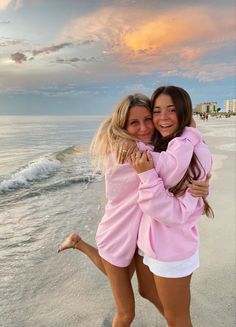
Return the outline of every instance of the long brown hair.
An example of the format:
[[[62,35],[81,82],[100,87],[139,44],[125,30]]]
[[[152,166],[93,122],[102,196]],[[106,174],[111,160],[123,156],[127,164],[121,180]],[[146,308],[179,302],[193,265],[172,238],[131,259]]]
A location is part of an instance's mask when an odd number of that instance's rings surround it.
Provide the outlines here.
[[[153,111],[156,98],[161,94],[169,95],[173,102],[175,107],[179,125],[176,132],[166,137],[161,137],[163,136],[156,130],[153,140],[154,150],[158,152],[165,151],[167,150],[168,144],[172,139],[181,135],[183,131],[186,126],[190,126],[192,114],[192,102],[190,97],[188,93],[183,89],[179,87],[175,86],[163,86],[156,89],[153,93],[151,99],[151,107]],[[168,190],[176,196],[180,196],[186,191],[187,187],[187,183],[192,181],[194,179],[199,179],[201,175],[202,170],[205,171],[195,153],[193,153],[190,163],[189,167],[185,174],[179,183],[173,187]],[[204,204],[204,213],[209,217],[215,217],[212,209],[205,198],[203,198]]]

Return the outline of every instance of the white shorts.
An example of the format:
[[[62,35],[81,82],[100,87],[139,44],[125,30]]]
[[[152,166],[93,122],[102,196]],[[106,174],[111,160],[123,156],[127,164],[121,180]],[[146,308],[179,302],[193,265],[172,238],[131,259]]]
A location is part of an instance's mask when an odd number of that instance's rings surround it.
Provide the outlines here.
[[[138,249],[138,254],[142,256],[143,256],[143,263],[148,266],[151,272],[156,275],[162,277],[172,278],[176,278],[185,277],[193,273],[193,271],[199,268],[200,263],[199,262],[199,251],[197,250],[194,255],[188,258],[183,260],[166,262],[157,260],[157,259],[152,258],[144,254],[142,250]]]

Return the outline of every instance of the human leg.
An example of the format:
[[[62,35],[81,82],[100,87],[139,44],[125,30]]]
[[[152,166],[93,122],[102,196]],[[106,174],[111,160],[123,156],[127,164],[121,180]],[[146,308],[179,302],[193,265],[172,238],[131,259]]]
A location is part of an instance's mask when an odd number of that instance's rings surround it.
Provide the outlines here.
[[[73,233],[69,235],[59,247],[58,252],[61,252],[67,249],[76,249],[84,253],[95,265],[98,269],[106,275],[107,275],[106,271],[103,264],[101,256],[100,256],[97,248],[93,246],[81,239],[81,238],[78,234],[74,233]],[[133,259],[129,266],[129,274],[130,278],[132,278],[135,268],[134,262]]]
[[[99,254],[97,248],[82,240],[80,236],[77,233],[73,233],[69,235],[59,247],[58,252],[59,252],[63,251],[67,249],[76,249],[82,252],[89,257],[90,260],[94,263],[96,267],[106,275],[106,271],[105,271],[103,263]]]
[[[190,301],[191,297],[190,292],[190,287],[191,275],[185,277],[177,278],[169,278],[161,277],[154,275],[155,282],[157,291],[164,309],[164,315],[167,321],[169,327],[192,327],[191,319],[190,314]]]
[[[134,259],[135,261],[135,266],[138,283],[138,287],[140,295],[155,305],[162,315],[164,314],[163,307],[158,294],[153,274],[148,267],[148,266],[143,263],[143,257],[141,256],[136,252]]]
[[[135,313],[135,301],[131,282],[128,267],[118,267],[113,265],[106,261],[107,260],[102,259],[112,290],[113,296],[115,301],[116,311],[115,315],[113,320],[112,327],[129,327],[134,319]]]

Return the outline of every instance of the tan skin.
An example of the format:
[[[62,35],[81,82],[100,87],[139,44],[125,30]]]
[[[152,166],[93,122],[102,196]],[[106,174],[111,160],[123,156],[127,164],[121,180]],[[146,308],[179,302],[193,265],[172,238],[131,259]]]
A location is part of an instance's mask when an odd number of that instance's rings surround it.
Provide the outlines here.
[[[142,257],[136,253],[130,265],[127,267],[122,268],[114,266],[99,256],[98,249],[82,240],[78,234],[73,233],[60,245],[58,252],[71,248],[77,249],[87,255],[94,264],[106,275],[107,275],[111,286],[116,307],[116,313],[112,325],[114,327],[126,327],[130,326],[134,318],[135,312],[135,301],[131,281],[134,271],[136,271],[138,282],[139,291],[141,295],[155,305],[161,314],[164,315],[163,305],[160,299],[159,290],[156,286],[156,281],[153,275],[148,268],[143,263]],[[150,122],[150,113],[145,111],[143,115],[140,115],[140,109],[138,112],[134,110],[137,114],[129,116],[129,121],[133,123],[135,121],[134,125],[138,124],[137,128],[133,128],[140,139],[145,138],[145,141],[149,141],[148,136],[151,129]],[[208,182],[198,181],[198,185],[194,183],[190,186],[194,185],[193,195],[196,196],[199,194],[204,197],[208,192]],[[138,152],[141,158],[149,155],[146,153],[141,153]],[[146,157],[147,161],[142,163],[147,165],[148,157]],[[162,295],[163,290],[160,290]]]

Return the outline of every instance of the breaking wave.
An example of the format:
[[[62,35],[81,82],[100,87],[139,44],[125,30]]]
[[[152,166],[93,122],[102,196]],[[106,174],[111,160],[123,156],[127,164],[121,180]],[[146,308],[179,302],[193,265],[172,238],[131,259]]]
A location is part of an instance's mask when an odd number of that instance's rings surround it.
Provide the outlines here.
[[[0,182],[0,193],[9,192],[7,191],[15,190],[22,187],[26,187],[33,183],[33,182],[41,180],[49,177],[52,175],[60,168],[61,164],[59,160],[52,160],[48,158],[44,157],[40,157],[39,159],[30,163],[25,167],[20,169],[18,172],[14,173],[8,178]]]

